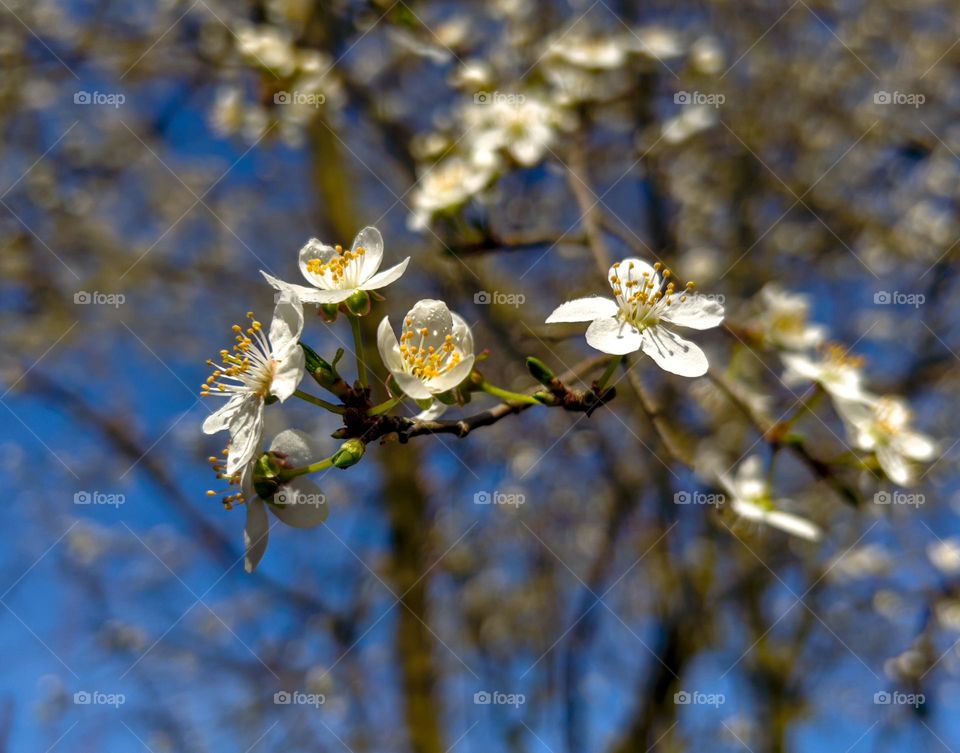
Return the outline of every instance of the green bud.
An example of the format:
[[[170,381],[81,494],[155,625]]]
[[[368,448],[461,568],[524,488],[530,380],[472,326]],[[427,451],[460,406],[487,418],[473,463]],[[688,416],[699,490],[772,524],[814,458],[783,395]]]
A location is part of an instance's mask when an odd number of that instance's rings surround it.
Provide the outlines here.
[[[325,322],[332,323],[336,321],[339,311],[338,304],[332,303],[320,304],[319,309],[321,315]]]
[[[359,290],[354,293],[345,301],[345,305],[348,311],[354,315],[359,316],[363,316],[369,313],[371,309],[371,300],[369,294],[365,291]]]
[[[551,393],[544,391],[538,391],[531,396],[543,405],[552,405],[556,404],[557,400],[556,396]]]
[[[542,384],[548,385],[555,379],[555,375],[549,367],[544,362],[537,358],[529,356],[526,360],[527,369],[533,377],[535,379]]]
[[[311,348],[302,342],[299,343],[305,354],[305,368],[321,386],[328,387],[338,381],[340,377],[335,368],[324,359]]]
[[[271,499],[279,488],[279,484],[276,479],[277,471],[270,453],[265,453],[257,459],[254,465],[252,482],[254,490],[260,498],[267,500]]]
[[[336,468],[344,469],[356,464],[363,457],[365,449],[364,443],[359,438],[352,438],[344,442],[332,458],[332,463]]]

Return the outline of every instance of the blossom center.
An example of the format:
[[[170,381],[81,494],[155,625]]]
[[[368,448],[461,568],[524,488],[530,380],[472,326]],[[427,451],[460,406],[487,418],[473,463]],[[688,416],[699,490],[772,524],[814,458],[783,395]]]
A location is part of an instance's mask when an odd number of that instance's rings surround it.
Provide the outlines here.
[[[347,275],[351,268],[367,251],[362,247],[346,250],[338,244],[332,257],[326,261],[319,258],[309,259],[306,264],[307,271],[320,276],[328,276],[332,283],[340,285],[347,279]]]
[[[233,325],[232,330],[235,334],[235,343],[231,350],[224,349],[219,352],[220,361],[216,362],[211,359],[206,363],[214,369],[201,387],[201,398],[216,395],[230,396],[240,393],[252,395],[264,400],[269,394],[277,367],[277,362],[272,356],[272,348],[262,329],[262,324],[254,318],[253,312],[248,312],[247,316],[251,321],[246,329],[237,324]]]
[[[421,380],[430,380],[448,373],[462,361],[462,355],[454,342],[453,334],[447,334],[439,347],[424,344],[430,331],[427,327],[413,329],[413,319],[407,318],[401,335],[399,350],[405,366],[410,373]]]
[[[641,331],[657,324],[664,313],[676,300],[684,302],[695,287],[695,282],[689,282],[678,292],[676,283],[670,279],[672,271],[658,262],[654,265],[654,274],[644,270],[638,277],[634,271],[635,267],[633,261],[628,261],[625,266],[620,262],[613,265],[609,279],[611,287],[620,307],[620,316],[623,320]]]

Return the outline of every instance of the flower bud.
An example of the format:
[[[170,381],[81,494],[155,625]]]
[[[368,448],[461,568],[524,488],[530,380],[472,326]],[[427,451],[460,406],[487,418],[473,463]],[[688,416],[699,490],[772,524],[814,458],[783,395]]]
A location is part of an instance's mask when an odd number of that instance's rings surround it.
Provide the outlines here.
[[[344,469],[356,464],[363,457],[365,449],[364,443],[359,438],[352,438],[344,442],[332,458],[332,463],[336,468]]]
[[[336,358],[333,366],[303,342],[299,343],[305,354],[305,369],[315,380],[318,384],[336,394],[340,395],[345,384],[335,368]]]
[[[365,291],[359,290],[354,293],[345,301],[345,305],[348,311],[354,315],[359,316],[363,316],[369,313],[371,309],[371,300],[369,294]]]
[[[336,321],[339,312],[339,308],[338,304],[332,303],[320,304],[319,309],[321,316],[326,323],[332,323]]]
[[[551,381],[555,379],[555,375],[549,367],[544,362],[537,358],[529,356],[526,360],[526,366],[532,377],[542,384],[549,385]]]
[[[542,404],[547,405],[555,405],[557,402],[557,397],[553,394],[544,390],[540,390],[532,395],[532,397]]]

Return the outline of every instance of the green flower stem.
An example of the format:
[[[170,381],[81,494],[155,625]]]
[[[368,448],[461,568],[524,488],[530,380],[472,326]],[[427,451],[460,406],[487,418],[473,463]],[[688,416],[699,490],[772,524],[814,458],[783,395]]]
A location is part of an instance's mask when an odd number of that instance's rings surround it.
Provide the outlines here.
[[[333,458],[332,456],[306,466],[290,469],[281,470],[277,475],[277,479],[281,482],[288,481],[296,477],[313,473],[333,467]]]
[[[368,384],[368,379],[367,366],[364,359],[364,353],[360,317],[350,313],[349,317],[353,334],[357,363],[358,377],[361,387],[367,388]]]
[[[334,404],[312,395],[306,393],[298,389],[294,392],[294,396],[299,398],[305,401],[325,409],[333,413],[342,415],[346,410],[342,407]]]
[[[608,382],[617,368],[623,360],[623,356],[615,356],[610,362],[600,379],[598,383],[598,391],[602,392],[605,388]]]
[[[534,405],[541,405],[540,401],[529,395],[514,392],[500,388],[484,380],[479,386],[481,390],[509,402],[516,402]]]
[[[381,415],[389,411],[403,400],[403,396],[397,396],[370,408],[367,415],[374,416]]]

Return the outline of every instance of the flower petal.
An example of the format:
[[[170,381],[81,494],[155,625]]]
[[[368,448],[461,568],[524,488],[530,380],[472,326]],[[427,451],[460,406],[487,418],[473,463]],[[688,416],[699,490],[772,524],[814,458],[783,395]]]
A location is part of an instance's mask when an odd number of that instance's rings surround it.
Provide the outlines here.
[[[592,296],[569,301],[560,305],[546,319],[546,324],[573,322],[587,322],[616,316],[619,310],[617,304],[611,299],[598,296]]]
[[[452,334],[453,328],[453,317],[445,302],[433,299],[424,299],[417,302],[410,310],[404,320],[405,326],[407,320],[411,320],[410,328],[418,331],[426,329],[422,342],[418,338],[415,342],[425,348],[432,346],[438,349],[442,346],[448,334]]]
[[[925,435],[917,432],[907,431],[902,431],[898,438],[897,445],[897,449],[907,457],[919,461],[928,461],[933,459],[937,454],[939,450],[937,443]]]
[[[261,561],[266,551],[269,533],[269,521],[264,502],[258,498],[252,498],[246,504],[246,522],[243,536],[245,551],[244,565],[246,573],[252,573]]]
[[[311,300],[314,295],[320,292],[315,288],[305,286],[286,282],[275,277],[260,269],[261,274],[269,284],[279,292],[281,296],[285,295],[299,299],[303,303],[316,303],[317,301]]]
[[[757,498],[764,495],[767,490],[767,485],[763,477],[763,462],[759,455],[750,455],[738,468],[735,478],[735,495],[747,499]]]
[[[284,296],[276,303],[269,333],[269,339],[271,347],[273,353],[285,355],[295,348],[299,350],[297,343],[302,332],[304,324],[304,317],[302,305],[299,299]]]
[[[304,278],[312,285],[323,290],[331,290],[338,289],[327,275],[313,272],[308,268],[308,262],[314,259],[318,259],[325,264],[337,255],[336,249],[332,246],[323,243],[315,238],[311,238],[301,249],[298,256],[299,267]]]
[[[474,341],[471,327],[467,323],[464,318],[455,312],[451,312],[453,323],[452,331],[454,344],[460,351],[462,355],[466,356],[474,353]]]
[[[400,263],[386,270],[374,274],[365,281],[360,287],[365,290],[371,290],[383,288],[400,278],[405,271],[409,262],[410,258],[409,256]]]
[[[417,420],[428,421],[437,419],[445,413],[449,406],[448,406],[439,400],[434,399],[430,407],[422,411],[414,417]]]
[[[288,283],[275,278],[261,270],[262,274],[270,285],[283,294],[291,295],[297,298],[304,304],[338,303],[346,299],[354,291],[331,290],[321,289]]]
[[[423,383],[421,380],[414,376],[401,370],[395,370],[391,369],[391,373],[394,377],[399,387],[403,393],[416,400],[432,398],[432,394]]]
[[[888,445],[878,445],[876,449],[876,456],[877,460],[887,477],[895,483],[902,486],[910,486],[913,482],[913,474],[912,469],[906,459],[899,453]]]
[[[427,382],[426,385],[430,392],[435,394],[447,391],[457,386],[461,383],[470,375],[476,358],[472,354],[467,356],[456,366],[448,372],[432,379]]]
[[[650,290],[658,290],[661,285],[661,279],[654,267],[645,261],[635,257],[628,257],[611,266],[608,273],[608,281],[613,289],[615,284],[612,280],[617,279],[622,292],[627,292],[629,282],[636,282],[646,286]],[[623,300],[622,295],[617,298],[622,304]],[[651,281],[653,285],[648,285]]]
[[[287,429],[276,435],[269,447],[270,451],[283,454],[293,466],[303,466],[315,461],[320,457],[321,452],[316,441],[310,435],[303,431],[294,429]]]
[[[641,348],[643,341],[640,331],[631,325],[623,322],[614,317],[593,320],[586,332],[586,341],[594,348],[602,352],[614,355],[622,355],[633,352]]]
[[[384,245],[381,233],[375,227],[369,226],[362,229],[354,239],[351,251],[356,252],[361,246],[364,250],[361,262],[359,279],[361,283],[368,281],[375,275],[382,262]],[[365,285],[361,286],[367,289],[374,289]]]
[[[270,505],[271,510],[283,523],[296,528],[311,528],[323,523],[327,518],[329,511],[325,496],[318,485],[309,478],[298,477],[292,480],[278,491]]]
[[[718,302],[705,296],[694,294],[683,294],[684,301],[674,297],[670,306],[663,309],[661,319],[677,325],[693,329],[702,330],[715,327],[722,323],[724,316],[724,307]]]
[[[228,428],[231,422],[240,408],[240,404],[244,401],[245,397],[239,394],[234,394],[231,398],[216,411],[208,416],[203,422],[202,429],[205,434],[215,434]]]
[[[225,471],[228,476],[234,474],[250,462],[258,451],[262,439],[263,423],[263,400],[253,395],[246,395],[229,426],[231,439]]]
[[[814,524],[798,516],[777,510],[768,510],[751,502],[736,498],[730,503],[733,510],[736,514],[745,519],[769,525],[792,535],[811,541],[818,541],[822,535],[820,529]]]
[[[305,371],[305,352],[297,345],[295,350],[291,351],[287,357],[277,363],[271,386],[271,393],[282,402],[293,395],[303,378]]]
[[[384,364],[391,373],[403,370],[402,357],[399,350],[399,342],[390,324],[388,316],[385,316],[378,327],[377,338],[377,344],[379,353]]]
[[[644,330],[642,349],[649,356],[664,370],[680,376],[695,377],[704,375],[710,366],[704,353],[697,345],[680,337],[665,327],[657,325]]]

